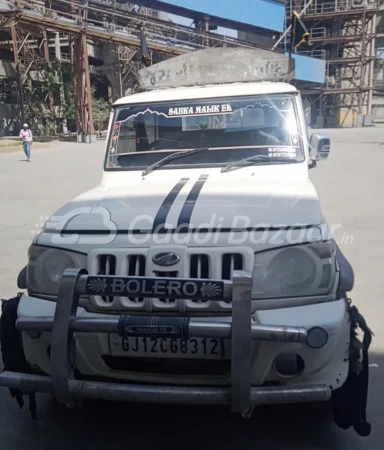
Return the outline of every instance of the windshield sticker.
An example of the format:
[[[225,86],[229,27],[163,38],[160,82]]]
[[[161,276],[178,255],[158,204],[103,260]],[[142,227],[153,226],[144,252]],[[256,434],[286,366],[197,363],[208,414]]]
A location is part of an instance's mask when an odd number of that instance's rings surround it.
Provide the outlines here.
[[[232,106],[228,104],[222,104],[220,105],[209,105],[184,107],[170,108],[168,111],[168,116],[172,117],[179,116],[193,116],[200,115],[219,114],[232,113],[233,111]]]
[[[241,114],[245,111],[251,108],[265,108],[277,110],[281,115],[285,112],[291,112],[291,109],[281,109],[271,102],[256,102],[248,104],[238,105],[236,103],[228,103],[214,104],[185,106],[173,107],[165,109],[155,110],[148,108],[137,111],[137,109],[125,108],[120,111],[116,120],[116,123],[123,123],[131,119],[148,114],[153,114],[167,118],[184,117],[193,117],[215,115],[234,115]],[[137,113],[133,113],[136,109]]]
[[[297,149],[293,147],[269,147],[268,150],[268,156],[279,158],[277,157],[290,158],[296,158],[297,156]]]
[[[110,153],[115,153],[117,148],[118,141],[120,129],[120,123],[115,123],[112,135],[110,151]]]
[[[203,105],[183,107],[171,108],[168,109],[167,113],[159,111],[153,110],[149,108],[130,115],[126,118],[124,114],[119,114],[119,115],[115,123],[120,124],[125,122],[133,118],[144,115],[147,113],[154,114],[168,118],[180,117],[197,116],[202,116],[218,114],[230,114],[234,112],[230,104],[222,104],[220,105]]]

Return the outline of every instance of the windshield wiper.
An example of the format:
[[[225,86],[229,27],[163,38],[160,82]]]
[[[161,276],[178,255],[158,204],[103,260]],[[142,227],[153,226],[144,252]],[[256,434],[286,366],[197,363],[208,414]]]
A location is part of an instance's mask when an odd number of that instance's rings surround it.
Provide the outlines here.
[[[293,163],[297,162],[295,158],[275,157],[271,157],[267,155],[255,155],[232,163],[231,163],[221,169],[221,173],[227,172],[231,170],[235,170],[242,167],[254,164],[259,162],[266,163]]]
[[[203,148],[198,148],[192,149],[185,151],[179,151],[168,156],[147,167],[142,173],[142,176],[148,175],[148,174],[161,167],[173,160],[181,158],[192,155],[193,154],[202,152],[207,151],[210,149],[206,147]]]

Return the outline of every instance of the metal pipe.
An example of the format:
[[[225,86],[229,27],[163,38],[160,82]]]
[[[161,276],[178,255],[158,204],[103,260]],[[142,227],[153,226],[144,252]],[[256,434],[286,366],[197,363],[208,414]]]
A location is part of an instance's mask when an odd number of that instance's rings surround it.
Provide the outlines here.
[[[271,50],[274,50],[282,41],[292,28],[292,25],[290,25],[280,37],[277,41],[273,46]],[[304,14],[308,8],[313,2],[313,0],[309,0],[308,3],[307,3],[299,14],[299,18],[301,18]]]
[[[233,293],[232,312],[231,335],[231,411],[245,416],[249,415],[252,410],[250,394],[251,386],[252,358],[252,346],[251,323],[252,283],[252,273],[240,272],[235,271],[233,277]]]
[[[16,326],[19,331],[35,331],[48,332],[52,331],[53,325],[53,317],[38,318],[26,317],[21,318],[17,319]]]
[[[86,381],[71,379],[69,383],[69,391],[74,397],[129,402],[200,405],[230,405],[230,387],[195,387],[173,386],[154,386]],[[251,387],[251,401],[252,405],[276,404],[287,404],[326,401],[331,398],[331,389],[326,385],[315,385],[304,387],[300,386],[292,387]],[[52,379],[47,376],[24,374],[6,371],[0,374],[0,386],[19,389],[25,392],[38,392],[51,393]]]
[[[68,379],[72,377],[75,364],[76,345],[73,334],[73,330],[70,325],[70,322],[76,315],[79,300],[79,296],[75,293],[76,281],[80,275],[87,273],[85,269],[68,269],[64,271],[60,284],[51,337],[50,364],[50,368],[53,382],[52,387],[55,396],[60,403],[72,406],[74,406],[73,400],[69,391],[68,383]]]
[[[95,328],[100,333],[117,333],[118,329],[119,317],[106,317],[104,318],[76,318],[71,320],[71,326],[75,332],[94,332]]]
[[[170,404],[191,405],[228,405],[230,402],[230,389],[225,387],[190,387],[168,386],[154,386],[121,384],[69,380],[69,386],[70,392],[74,397],[129,402]]]
[[[52,390],[52,381],[51,377],[32,374],[27,374],[5,371],[0,374],[0,386],[16,389],[20,389],[21,391],[26,393],[33,392],[39,392],[50,393]]]
[[[119,316],[115,317],[92,318],[86,318],[76,317],[70,321],[70,325],[74,332],[87,332],[110,333],[117,333],[118,330]],[[207,322],[191,321],[189,327],[190,334],[195,337],[230,338],[231,336],[231,324],[222,322]],[[52,331],[54,319],[46,317],[40,318],[32,318],[22,317],[17,320],[17,329],[20,331],[37,331],[48,332]]]
[[[251,331],[252,340],[271,342],[292,342],[305,343],[307,338],[307,331],[301,327],[289,327],[252,324]],[[70,326],[74,332],[117,333],[119,320],[119,316],[114,317],[92,318],[84,318],[78,317],[71,319]],[[230,322],[212,322],[195,320],[191,319],[189,326],[189,330],[191,337],[205,337],[231,339],[231,334],[232,326]],[[54,319],[45,317],[41,318],[34,318],[22,317],[17,320],[17,329],[20,331],[37,331],[48,332],[52,331]]]
[[[251,400],[253,405],[279,404],[308,403],[314,402],[327,401],[331,398],[331,391],[329,387],[325,385],[315,385],[317,386],[301,387],[277,387],[255,388],[251,388]]]
[[[307,332],[305,328],[301,327],[288,327],[282,326],[260,325],[254,324],[256,325],[252,325],[251,333],[252,335],[252,340],[264,341],[273,342],[291,342],[306,343],[307,339]]]
[[[21,51],[28,40],[31,36],[31,34],[29,33],[27,33],[20,45],[17,52],[18,52],[19,55]]]

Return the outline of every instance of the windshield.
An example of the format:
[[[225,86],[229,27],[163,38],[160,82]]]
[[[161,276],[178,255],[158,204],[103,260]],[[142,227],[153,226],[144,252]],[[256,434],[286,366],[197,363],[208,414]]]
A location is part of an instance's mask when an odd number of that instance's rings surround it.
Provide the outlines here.
[[[106,170],[144,170],[176,152],[184,151],[190,153],[174,159],[168,159],[158,170],[195,167],[223,167],[252,156],[265,155],[270,163],[282,161],[288,158],[294,162],[302,162],[304,157],[293,95],[277,95],[234,98],[225,98],[167,102],[147,105],[124,106],[116,109],[112,135],[109,142],[106,163]],[[188,152],[190,149],[207,149],[202,152]]]

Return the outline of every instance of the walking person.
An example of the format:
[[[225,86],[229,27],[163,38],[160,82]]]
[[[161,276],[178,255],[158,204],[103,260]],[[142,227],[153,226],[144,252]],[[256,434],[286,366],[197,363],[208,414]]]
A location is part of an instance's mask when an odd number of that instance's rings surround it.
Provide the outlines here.
[[[25,123],[22,128],[19,135],[23,142],[23,149],[27,158],[27,162],[30,162],[30,156],[32,139],[33,139],[31,130],[29,128],[28,124]]]

